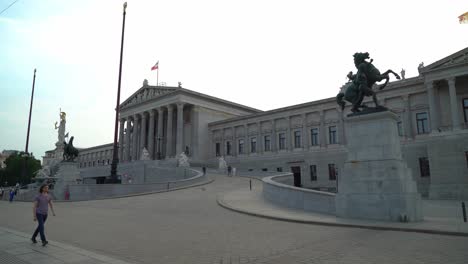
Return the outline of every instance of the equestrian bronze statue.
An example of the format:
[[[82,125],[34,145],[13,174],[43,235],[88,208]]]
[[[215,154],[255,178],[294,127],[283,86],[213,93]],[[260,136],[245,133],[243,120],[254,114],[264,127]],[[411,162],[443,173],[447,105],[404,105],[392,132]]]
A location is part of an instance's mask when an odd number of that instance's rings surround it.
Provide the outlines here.
[[[63,161],[73,162],[76,157],[78,156],[79,152],[73,145],[73,143],[74,137],[72,136],[69,141],[68,144],[65,140],[64,142],[64,146]]]
[[[349,80],[345,85],[340,93],[336,96],[337,103],[341,106],[342,110],[345,108],[346,100],[353,105],[351,111],[354,113],[360,112],[364,108],[369,108],[365,105],[361,105],[365,96],[372,96],[375,106],[374,110],[386,110],[386,108],[379,105],[376,97],[376,93],[372,90],[374,84],[385,79],[385,83],[380,86],[378,90],[383,90],[389,81],[389,74],[392,73],[397,79],[401,79],[399,75],[390,69],[381,74],[379,70],[372,64],[373,60],[367,61],[369,58],[369,53],[365,52],[366,53],[354,53],[354,63],[357,69],[357,73],[355,74],[351,71],[347,76]]]

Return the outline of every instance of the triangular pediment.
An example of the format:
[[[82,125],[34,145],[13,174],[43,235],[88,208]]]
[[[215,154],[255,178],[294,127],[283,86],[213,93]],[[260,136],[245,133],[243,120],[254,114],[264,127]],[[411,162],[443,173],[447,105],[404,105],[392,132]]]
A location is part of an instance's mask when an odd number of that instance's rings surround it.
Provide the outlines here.
[[[423,72],[427,72],[441,69],[463,64],[468,64],[468,48],[465,48],[453,54],[435,62],[423,68]]]
[[[146,101],[159,97],[166,94],[171,93],[177,90],[178,89],[174,87],[154,86],[145,85],[139,89],[125,100],[124,102],[119,105],[121,109],[129,107],[133,105],[139,104]]]

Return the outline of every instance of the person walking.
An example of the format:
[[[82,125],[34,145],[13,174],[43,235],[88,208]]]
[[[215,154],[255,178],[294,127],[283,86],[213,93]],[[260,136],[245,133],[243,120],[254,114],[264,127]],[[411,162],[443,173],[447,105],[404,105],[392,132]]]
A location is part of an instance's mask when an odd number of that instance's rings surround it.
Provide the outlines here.
[[[55,214],[51,198],[48,194],[49,189],[48,185],[42,185],[39,190],[39,195],[36,196],[34,200],[33,211],[33,219],[39,223],[31,239],[32,243],[37,243],[36,237],[39,232],[42,243],[42,247],[48,244],[48,242],[46,239],[44,231],[44,225],[48,215],[48,207],[50,206],[53,216],[55,216]]]
[[[9,201],[10,203],[13,202],[14,196],[15,196],[15,192],[13,188],[10,188],[9,195]]]

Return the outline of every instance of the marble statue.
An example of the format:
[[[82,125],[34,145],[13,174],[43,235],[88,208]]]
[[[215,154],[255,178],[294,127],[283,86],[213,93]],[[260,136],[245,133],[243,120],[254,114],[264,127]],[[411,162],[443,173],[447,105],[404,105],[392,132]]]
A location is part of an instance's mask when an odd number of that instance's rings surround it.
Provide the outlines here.
[[[421,72],[424,67],[424,62],[421,62],[418,66],[418,72],[421,73]]]
[[[190,163],[189,163],[187,155],[186,156],[185,152],[182,152],[178,157],[178,167],[190,167]]]
[[[140,160],[151,160],[150,155],[147,149],[145,148],[143,148],[141,155]]]
[[[219,170],[226,170],[227,168],[227,163],[222,155],[220,158],[219,156],[218,162],[219,166]]]
[[[404,81],[405,79],[405,69],[402,68],[401,72],[400,75],[401,73],[401,77]]]
[[[60,112],[60,123],[58,127],[57,125],[57,121],[55,124],[55,129],[58,129],[58,142],[63,143],[65,139],[65,133],[66,117],[66,113],[61,111]]]
[[[45,165],[47,166],[43,166],[43,168],[37,171],[35,178],[36,177],[37,178],[45,178],[50,177],[50,173],[51,174],[49,166]]]
[[[372,88],[377,82],[385,80],[384,84],[379,86],[380,91],[386,86],[389,81],[389,73],[393,74],[397,79],[401,79],[399,75],[390,69],[381,74],[379,70],[372,64],[373,60],[369,57],[369,53],[365,52],[366,53],[354,53],[354,63],[358,73],[349,72],[347,76],[349,80],[345,88],[345,92],[340,92],[336,97],[337,102],[343,111],[345,107],[346,101],[350,102],[353,106],[351,110],[353,113],[360,112],[364,108],[368,108],[362,102],[365,96],[372,96],[374,102],[376,107],[368,110],[365,112],[380,111],[387,108],[379,105],[375,93]],[[370,59],[368,62],[367,59]]]

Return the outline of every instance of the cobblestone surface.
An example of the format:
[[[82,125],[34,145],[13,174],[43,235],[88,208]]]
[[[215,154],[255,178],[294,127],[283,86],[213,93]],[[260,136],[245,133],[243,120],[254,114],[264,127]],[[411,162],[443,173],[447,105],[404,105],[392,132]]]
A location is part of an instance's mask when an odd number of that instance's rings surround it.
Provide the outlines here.
[[[449,236],[322,226],[284,222],[250,216],[233,212],[220,207],[216,202],[217,195],[232,190],[249,187],[249,180],[245,178],[216,176],[216,180],[208,185],[172,192],[108,200],[66,203],[56,203],[56,217],[49,217],[46,224],[46,233],[50,239],[59,241],[135,263],[198,263],[202,264],[261,263],[380,263],[404,264],[411,263],[468,263],[468,238]],[[32,220],[31,203],[12,203],[0,202],[1,216],[0,225],[28,233],[33,232],[34,226]],[[253,188],[257,187],[262,183],[252,180]]]

